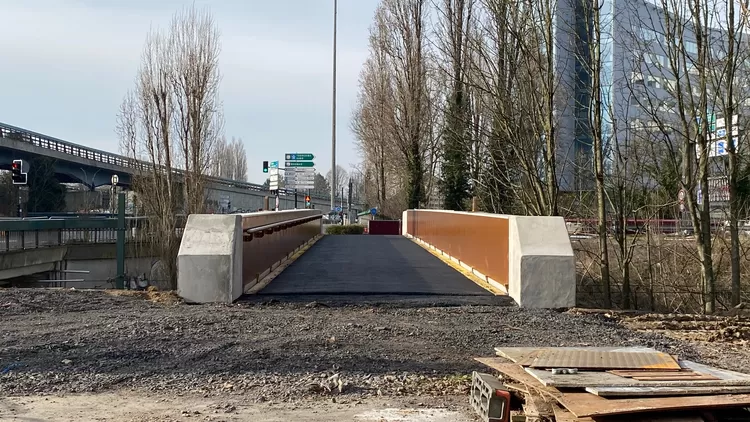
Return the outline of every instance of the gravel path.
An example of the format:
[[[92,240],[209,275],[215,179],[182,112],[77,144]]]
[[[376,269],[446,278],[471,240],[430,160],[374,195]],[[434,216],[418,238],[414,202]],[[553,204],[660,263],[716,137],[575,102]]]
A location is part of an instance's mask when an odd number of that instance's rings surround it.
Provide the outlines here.
[[[283,400],[343,393],[355,398],[376,395],[452,395],[465,393],[471,370],[486,369],[471,359],[477,356],[492,356],[496,346],[614,346],[618,345],[649,346],[687,358],[700,359],[697,348],[659,334],[633,332],[602,315],[576,315],[565,312],[520,309],[510,306],[436,302],[428,298],[354,304],[340,298],[311,302],[258,299],[229,306],[170,304],[155,303],[140,296],[116,295],[100,291],[24,290],[0,290],[0,395],[100,392],[126,388],[170,394],[195,393],[211,396],[222,394],[252,394],[259,400]]]

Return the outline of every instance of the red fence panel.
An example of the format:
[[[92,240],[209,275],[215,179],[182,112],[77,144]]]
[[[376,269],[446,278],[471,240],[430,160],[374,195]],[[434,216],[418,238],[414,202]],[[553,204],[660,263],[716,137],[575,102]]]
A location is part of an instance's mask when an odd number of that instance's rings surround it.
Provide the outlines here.
[[[370,235],[401,235],[401,224],[400,220],[370,220],[369,223],[369,227],[368,231]]]

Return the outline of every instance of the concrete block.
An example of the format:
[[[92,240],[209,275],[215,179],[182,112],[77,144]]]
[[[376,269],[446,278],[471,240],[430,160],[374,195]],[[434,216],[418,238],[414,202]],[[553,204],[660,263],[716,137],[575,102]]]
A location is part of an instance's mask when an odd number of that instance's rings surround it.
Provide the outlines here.
[[[242,294],[242,252],[243,245],[242,216],[237,214],[229,215],[216,215],[194,214],[188,217],[177,259],[178,271],[178,295],[189,303],[231,303]]]
[[[521,307],[532,308],[553,308],[574,307],[576,303],[576,283],[575,260],[566,225],[563,217],[543,217],[509,216],[509,294]]]

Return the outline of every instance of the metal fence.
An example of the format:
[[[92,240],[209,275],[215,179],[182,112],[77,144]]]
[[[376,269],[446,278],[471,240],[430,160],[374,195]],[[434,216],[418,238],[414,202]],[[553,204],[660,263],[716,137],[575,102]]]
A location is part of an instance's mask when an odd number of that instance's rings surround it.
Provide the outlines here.
[[[111,244],[116,242],[117,236],[117,218],[76,218],[0,219],[0,253],[14,251],[66,245],[87,244]],[[125,218],[125,242],[148,241],[149,236],[147,232],[147,218],[142,217]],[[181,236],[184,229],[185,216],[178,216],[175,230],[176,236]]]

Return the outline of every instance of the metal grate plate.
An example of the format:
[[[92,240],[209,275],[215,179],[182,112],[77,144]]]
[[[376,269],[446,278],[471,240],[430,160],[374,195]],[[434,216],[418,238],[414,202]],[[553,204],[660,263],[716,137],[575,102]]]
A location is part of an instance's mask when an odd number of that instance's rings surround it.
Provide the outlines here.
[[[669,354],[658,352],[616,352],[573,350],[547,349],[538,354],[530,366],[534,368],[562,368],[595,369],[603,370],[608,369],[642,369],[679,370],[681,365]]]

